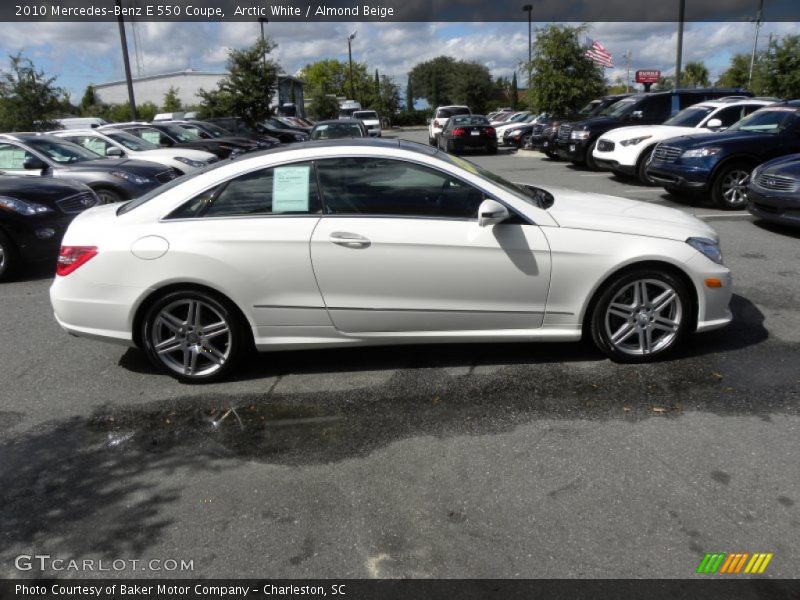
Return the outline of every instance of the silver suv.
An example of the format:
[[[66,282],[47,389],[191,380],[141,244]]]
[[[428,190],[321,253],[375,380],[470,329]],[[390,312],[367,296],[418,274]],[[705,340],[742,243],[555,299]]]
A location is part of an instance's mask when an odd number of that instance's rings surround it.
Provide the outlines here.
[[[438,138],[450,117],[457,115],[471,115],[470,107],[457,105],[450,105],[437,107],[429,124],[429,144],[436,146],[438,142]]]

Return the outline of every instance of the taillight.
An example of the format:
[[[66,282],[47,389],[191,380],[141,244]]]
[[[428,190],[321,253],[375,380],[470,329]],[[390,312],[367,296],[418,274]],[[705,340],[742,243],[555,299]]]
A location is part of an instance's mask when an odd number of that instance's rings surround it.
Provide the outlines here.
[[[496,130],[492,127],[488,127],[484,130],[487,135],[491,136],[495,136],[496,134]]]
[[[97,247],[91,246],[61,246],[58,258],[57,265],[56,274],[60,276],[65,276],[71,273],[98,254]]]
[[[454,128],[452,131],[452,135],[457,136],[461,136],[466,134],[466,129],[462,128]]]

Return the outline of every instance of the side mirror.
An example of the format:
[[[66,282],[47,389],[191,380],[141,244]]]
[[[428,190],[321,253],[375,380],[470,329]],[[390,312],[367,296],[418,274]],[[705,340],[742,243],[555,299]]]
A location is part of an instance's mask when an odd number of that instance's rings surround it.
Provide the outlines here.
[[[486,199],[480,205],[478,211],[478,223],[480,227],[485,227],[503,222],[509,218],[509,214],[508,210],[505,206],[494,200]]]
[[[641,119],[645,116],[644,115],[643,111],[640,110],[634,111],[631,114],[632,119]]]
[[[115,146],[109,146],[106,150],[106,156],[111,157],[122,157],[123,153],[121,149]]]
[[[24,169],[29,170],[43,170],[47,168],[47,164],[42,160],[35,156],[28,156],[24,161],[23,165]]]
[[[715,119],[710,119],[706,124],[706,128],[711,129],[717,129],[722,128],[723,125],[721,120],[717,118],[713,118]]]

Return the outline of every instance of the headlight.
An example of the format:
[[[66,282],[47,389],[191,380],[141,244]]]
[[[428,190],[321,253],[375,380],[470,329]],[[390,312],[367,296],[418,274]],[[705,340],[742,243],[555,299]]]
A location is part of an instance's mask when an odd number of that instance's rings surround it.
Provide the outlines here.
[[[720,152],[721,148],[717,147],[705,147],[684,151],[681,158],[694,158],[712,156]]]
[[[691,246],[714,262],[721,265],[723,264],[723,257],[718,243],[707,238],[701,238],[694,237],[686,239],[686,243]]]
[[[570,137],[571,140],[587,140],[590,136],[590,131],[572,131]]]
[[[198,168],[204,166],[206,163],[199,161],[193,160],[182,156],[178,156],[173,159],[194,168]]]
[[[124,171],[112,171],[109,173],[113,176],[124,180],[137,185],[144,185],[148,183],[151,183],[151,179],[132,173]]]
[[[55,211],[49,207],[35,202],[27,201],[5,196],[0,196],[0,207],[25,216],[32,216],[50,213]]]
[[[647,136],[642,136],[625,140],[620,142],[622,146],[626,146],[637,145],[643,141],[652,137],[651,135],[645,135]]]

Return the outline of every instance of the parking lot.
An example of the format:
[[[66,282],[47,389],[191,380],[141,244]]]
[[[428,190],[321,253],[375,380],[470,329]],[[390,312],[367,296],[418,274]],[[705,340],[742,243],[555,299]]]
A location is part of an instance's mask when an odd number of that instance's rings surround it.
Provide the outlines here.
[[[552,161],[539,154],[501,149],[499,155],[473,157],[482,165],[512,180],[621,196],[685,210],[709,221],[720,232],[725,261],[734,274],[733,325],[692,339],[686,349],[668,361],[640,366],[612,364],[587,344],[498,344],[321,350],[256,356],[234,382],[188,387],[154,371],[142,352],[67,336],[53,321],[47,293],[51,278],[47,268],[0,287],[0,523],[0,577],[40,576],[14,568],[15,556],[38,553],[70,559],[171,559],[193,561],[193,572],[121,570],[101,573],[45,571],[57,576],[334,577],[692,577],[705,552],[772,552],[767,577],[800,577],[800,465],[796,459],[800,419],[800,232],[757,224],[748,214],[719,211],[706,203]],[[425,143],[426,130],[390,134]]]

